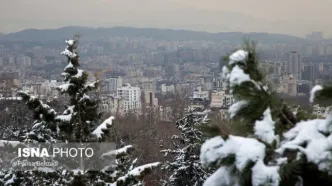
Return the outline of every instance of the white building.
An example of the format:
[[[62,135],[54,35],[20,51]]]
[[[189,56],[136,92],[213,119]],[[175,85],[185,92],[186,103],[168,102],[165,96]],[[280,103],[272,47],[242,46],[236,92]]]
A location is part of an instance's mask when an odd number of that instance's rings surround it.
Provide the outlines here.
[[[234,95],[228,94],[224,91],[214,91],[211,96],[211,101],[210,108],[226,108],[230,106],[234,103],[235,103],[235,100],[233,96]]]
[[[164,95],[165,94],[169,92],[174,93],[175,91],[175,86],[174,85],[170,85],[162,84],[161,87],[161,91]]]
[[[193,97],[191,98],[199,98],[208,100],[209,98],[209,93],[208,91],[204,91],[203,92],[202,87],[201,88],[200,86],[196,88],[193,93]]]
[[[128,111],[131,111],[140,110],[141,106],[141,89],[138,87],[133,87],[129,84],[128,83],[124,85],[124,86],[117,89],[117,95],[118,97],[122,97],[124,99],[124,103],[125,107],[124,110],[127,114]]]

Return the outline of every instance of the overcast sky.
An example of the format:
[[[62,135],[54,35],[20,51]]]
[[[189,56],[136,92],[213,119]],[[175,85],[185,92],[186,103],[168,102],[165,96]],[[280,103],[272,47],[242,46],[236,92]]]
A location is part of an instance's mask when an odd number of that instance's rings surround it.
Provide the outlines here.
[[[332,13],[331,9],[332,5],[332,0],[0,0],[0,32],[10,32],[17,31],[28,28],[55,28],[72,25],[97,27],[102,26],[106,27],[117,26],[150,27],[181,29],[199,30],[213,32],[235,31],[252,32],[267,32],[282,33],[301,36],[312,31],[323,31],[326,36],[332,36]]]

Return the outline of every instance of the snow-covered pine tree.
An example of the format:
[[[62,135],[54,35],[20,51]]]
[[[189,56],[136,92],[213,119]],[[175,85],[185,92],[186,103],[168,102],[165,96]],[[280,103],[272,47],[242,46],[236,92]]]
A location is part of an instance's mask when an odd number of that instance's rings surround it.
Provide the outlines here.
[[[138,158],[131,159],[130,154],[133,150],[133,145],[126,145],[125,146],[123,142],[119,145],[123,147],[116,150],[113,150],[103,154],[102,158],[106,158],[116,156],[116,166],[113,165],[107,166],[102,170],[98,176],[94,185],[97,186],[102,186],[106,185],[113,186],[143,186],[144,184],[143,179],[145,175],[150,173],[156,167],[160,166],[159,162],[152,163],[139,166],[136,166],[138,162]]]
[[[75,39],[66,41],[67,47],[61,54],[66,56],[68,60],[68,64],[65,68],[62,74],[64,77],[64,83],[57,88],[63,94],[68,94],[70,98],[69,106],[67,104],[65,111],[61,114],[56,113],[55,110],[36,97],[24,92],[19,92],[18,94],[30,109],[34,111],[34,117],[35,121],[33,127],[25,136],[24,141],[31,142],[48,142],[52,143],[59,142],[100,142],[104,141],[113,123],[114,117],[112,116],[107,119],[99,125],[97,124],[100,116],[98,112],[97,102],[89,97],[88,92],[96,89],[99,83],[98,80],[88,84],[88,73],[83,70],[79,69],[79,56],[76,51],[78,42],[77,38]],[[132,146],[128,145],[116,150],[112,150],[104,155],[104,157],[111,156],[116,156],[117,163],[114,167],[110,167],[112,160],[109,164],[105,158],[105,169],[99,172],[93,171],[83,172],[79,170],[46,173],[32,172],[9,174],[8,179],[13,175],[14,184],[27,185],[34,183],[42,184],[73,185],[103,185],[122,186],[142,184],[142,178],[154,168],[160,165],[158,162],[134,167],[138,160],[128,161],[128,153]]]
[[[19,92],[18,94],[28,106],[32,110],[34,110],[34,118],[36,120],[30,132],[28,133],[27,138],[31,140],[53,142],[57,141],[82,142],[93,141],[91,132],[98,122],[100,114],[97,110],[97,103],[92,99],[87,94],[98,87],[98,81],[90,83],[87,82],[88,78],[88,73],[83,70],[79,69],[79,56],[76,51],[78,39],[66,41],[67,45],[66,49],[61,54],[66,56],[68,60],[68,64],[65,68],[62,74],[64,77],[64,83],[57,88],[62,94],[66,94],[70,97],[70,101],[69,105],[66,105],[66,110],[61,114],[56,113],[50,106],[44,103],[36,97],[24,92]]]
[[[195,117],[192,113],[188,113],[185,117],[181,119],[176,122],[177,127],[181,134],[179,136],[175,135],[171,138],[174,140],[173,143],[176,149],[168,149],[160,151],[166,155],[164,156],[172,156],[172,162],[167,162],[163,167],[164,170],[171,173],[171,174],[167,180],[163,180],[163,186],[201,186],[209,174],[206,169],[204,170],[200,162],[199,157],[200,149],[201,145],[204,140],[203,134],[198,128],[201,124],[205,125],[206,120],[207,116],[201,117]]]
[[[331,117],[324,119],[312,119],[297,121],[295,116],[288,108],[286,103],[281,100],[267,83],[258,67],[258,60],[256,54],[254,45],[248,43],[243,50],[238,50],[229,56],[227,65],[223,67],[223,76],[228,83],[229,88],[231,92],[236,98],[237,102],[230,107],[228,111],[231,119],[236,121],[242,126],[247,128],[249,135],[243,136],[239,136],[229,135],[225,137],[218,136],[208,140],[202,145],[200,158],[202,165],[207,166],[220,167],[205,181],[204,186],[279,186],[277,185],[286,186],[332,185],[331,175],[332,171],[332,122]],[[317,93],[321,96],[329,97],[332,94],[326,93],[332,88],[323,88],[318,86],[313,89],[312,94]]]

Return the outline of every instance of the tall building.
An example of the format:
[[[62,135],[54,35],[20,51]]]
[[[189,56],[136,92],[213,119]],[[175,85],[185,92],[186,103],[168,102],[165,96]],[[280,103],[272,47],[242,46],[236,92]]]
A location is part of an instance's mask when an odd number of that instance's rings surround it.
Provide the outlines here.
[[[311,64],[309,65],[304,66],[304,69],[302,73],[302,79],[304,80],[313,81],[315,78],[315,69],[314,65]]]
[[[223,85],[223,81],[222,78],[213,78],[212,82],[213,80],[213,89],[216,90],[222,90]]]
[[[141,107],[141,89],[138,87],[133,87],[129,84],[128,83],[124,85],[124,86],[117,89],[117,95],[118,97],[122,97],[124,99],[124,103],[125,107],[124,110],[125,112],[139,110]]]
[[[301,61],[300,54],[298,52],[294,51],[293,51],[289,53],[287,66],[287,70],[288,74],[292,74],[297,79],[301,79]]]
[[[155,92],[149,91],[145,91],[143,92],[144,96],[144,103],[147,105],[145,106],[152,107],[158,106],[158,100],[155,96]]]
[[[116,92],[118,88],[122,87],[123,83],[123,81],[122,77],[111,77],[107,80],[108,84],[108,88],[107,88],[109,92]]]

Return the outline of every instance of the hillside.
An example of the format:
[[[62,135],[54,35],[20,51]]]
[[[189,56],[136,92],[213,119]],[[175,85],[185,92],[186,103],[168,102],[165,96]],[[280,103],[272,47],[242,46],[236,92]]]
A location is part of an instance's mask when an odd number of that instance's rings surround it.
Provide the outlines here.
[[[27,41],[34,42],[61,41],[79,32],[83,41],[100,41],[112,37],[149,37],[154,39],[175,40],[208,40],[217,42],[226,41],[237,43],[243,42],[243,39],[248,38],[252,39],[258,42],[267,43],[303,43],[307,40],[298,37],[280,34],[262,33],[252,33],[232,32],[212,33],[195,31],[166,29],[146,28],[119,27],[105,28],[98,28],[80,27],[73,26],[69,27],[65,27],[57,29],[29,29],[14,33],[7,34],[0,36],[0,41]]]

